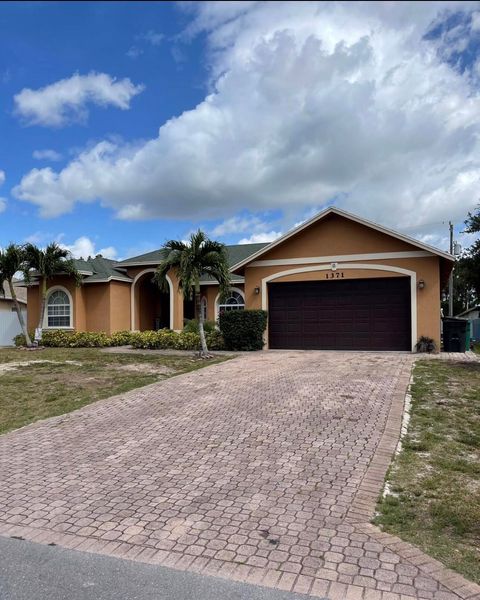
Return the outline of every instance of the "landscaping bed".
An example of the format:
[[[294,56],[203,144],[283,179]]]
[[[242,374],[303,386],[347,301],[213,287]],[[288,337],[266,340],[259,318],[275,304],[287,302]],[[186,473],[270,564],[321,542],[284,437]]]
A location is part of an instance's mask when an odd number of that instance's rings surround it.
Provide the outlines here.
[[[109,354],[95,348],[47,348],[42,350],[32,351],[16,349],[0,349],[0,434],[38,420],[66,413],[98,400],[190,371],[230,359],[227,355],[206,361],[191,355],[170,355],[166,356],[138,354]]]
[[[428,360],[417,362],[414,371],[414,382],[412,388],[411,418],[401,451],[394,460],[387,478],[386,495],[379,502],[375,521],[381,528],[414,544],[430,555],[474,581],[480,584],[480,362],[453,362]]]

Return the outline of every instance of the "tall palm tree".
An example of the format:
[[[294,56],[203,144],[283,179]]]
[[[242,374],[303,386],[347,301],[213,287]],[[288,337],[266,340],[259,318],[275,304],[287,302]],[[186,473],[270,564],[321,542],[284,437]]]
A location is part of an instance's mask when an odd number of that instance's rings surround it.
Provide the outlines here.
[[[81,284],[81,276],[76,268],[69,251],[61,247],[56,243],[49,244],[45,249],[40,248],[30,243],[24,246],[25,258],[25,263],[24,272],[27,282],[32,274],[39,279],[41,301],[40,306],[39,320],[36,335],[36,341],[41,339],[46,306],[47,284],[48,280],[58,275],[66,274],[74,277],[77,285]]]
[[[210,240],[204,232],[199,230],[192,234],[188,243],[174,240],[168,241],[164,247],[167,251],[167,255],[157,268],[154,279],[162,290],[167,291],[168,287],[166,277],[171,268],[175,272],[181,289],[185,297],[191,299],[194,294],[195,300],[196,312],[198,316],[201,346],[200,356],[208,356],[208,351],[204,329],[204,317],[201,306],[200,282],[202,275],[210,275],[218,281],[220,294],[224,295],[228,292],[230,285],[230,276],[227,251],[224,244]]]
[[[24,248],[15,244],[11,244],[3,250],[0,249],[0,294],[4,289],[4,284],[7,283],[15,309],[27,346],[31,348],[32,344],[18,299],[13,282],[16,273],[24,270],[25,255]]]

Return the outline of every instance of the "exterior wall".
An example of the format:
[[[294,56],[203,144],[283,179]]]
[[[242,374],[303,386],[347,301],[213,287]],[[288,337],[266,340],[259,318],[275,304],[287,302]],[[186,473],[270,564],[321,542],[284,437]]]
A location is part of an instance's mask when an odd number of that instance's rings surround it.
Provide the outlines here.
[[[264,297],[263,280],[271,276],[286,271],[303,268],[318,269],[276,278],[274,282],[327,280],[326,273],[332,273],[330,262],[320,260],[322,256],[340,256],[392,252],[416,252],[417,248],[341,217],[332,216],[314,225],[260,257],[258,261],[319,257],[318,263],[302,263],[300,259],[297,264],[265,266],[248,266],[245,270],[245,291],[246,309],[268,307],[268,297]],[[417,323],[413,343],[422,335],[433,338],[440,348],[440,257],[432,256],[422,257],[379,259],[346,258],[337,264],[337,272],[343,272],[345,278],[396,277],[403,275],[394,271],[375,270],[374,265],[390,266],[413,271],[416,275],[416,281],[423,280],[425,285],[423,289],[415,288],[417,314]],[[372,264],[372,269],[354,269],[342,268],[342,264],[355,264]],[[260,288],[260,294],[255,294],[255,288]],[[328,270],[320,270],[321,266]]]
[[[340,216],[336,215],[328,215],[328,216],[295,235],[262,256],[259,260],[268,260],[286,258],[302,258],[307,257],[373,253],[384,252],[413,251],[419,249],[402,241]]]
[[[120,331],[130,330],[130,322],[131,318],[130,311],[130,294],[131,286],[129,283],[123,282],[112,281],[109,286],[110,292],[110,328],[109,333]]]
[[[110,332],[110,320],[111,316],[110,307],[110,285],[105,283],[97,283],[93,284],[85,284],[86,313],[87,317],[86,322],[86,331],[99,331]]]
[[[13,301],[8,299],[0,298],[0,346],[12,346],[14,337],[22,333],[20,325]],[[27,319],[27,312],[25,304],[21,303],[20,305],[24,318]]]

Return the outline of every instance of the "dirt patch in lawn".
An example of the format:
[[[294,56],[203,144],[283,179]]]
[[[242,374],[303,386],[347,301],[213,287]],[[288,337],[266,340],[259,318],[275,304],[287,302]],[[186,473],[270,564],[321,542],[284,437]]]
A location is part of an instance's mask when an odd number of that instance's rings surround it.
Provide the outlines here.
[[[415,544],[451,568],[480,584],[480,363],[470,362],[418,361],[415,367],[412,394],[411,419],[401,453],[396,457],[387,478],[387,492],[378,505],[378,515],[374,521],[385,530],[391,532]]]
[[[31,355],[15,349],[0,349],[0,434],[38,420],[65,413],[100,399],[121,393],[183,373],[205,367],[232,358],[226,355],[206,362],[192,355],[175,356],[112,354],[105,353],[98,349],[43,349],[39,359],[31,359]]]

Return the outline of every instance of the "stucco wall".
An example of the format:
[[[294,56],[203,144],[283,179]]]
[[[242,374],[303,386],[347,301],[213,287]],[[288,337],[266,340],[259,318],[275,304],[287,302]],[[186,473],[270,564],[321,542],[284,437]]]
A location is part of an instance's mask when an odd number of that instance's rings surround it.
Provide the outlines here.
[[[130,293],[131,287],[129,283],[123,282],[112,281],[109,286],[110,290],[110,327],[109,334],[118,331],[130,330]]]
[[[110,295],[109,284],[103,283],[96,283],[94,284],[85,284],[86,313],[87,317],[87,331],[101,331],[110,332]]]

